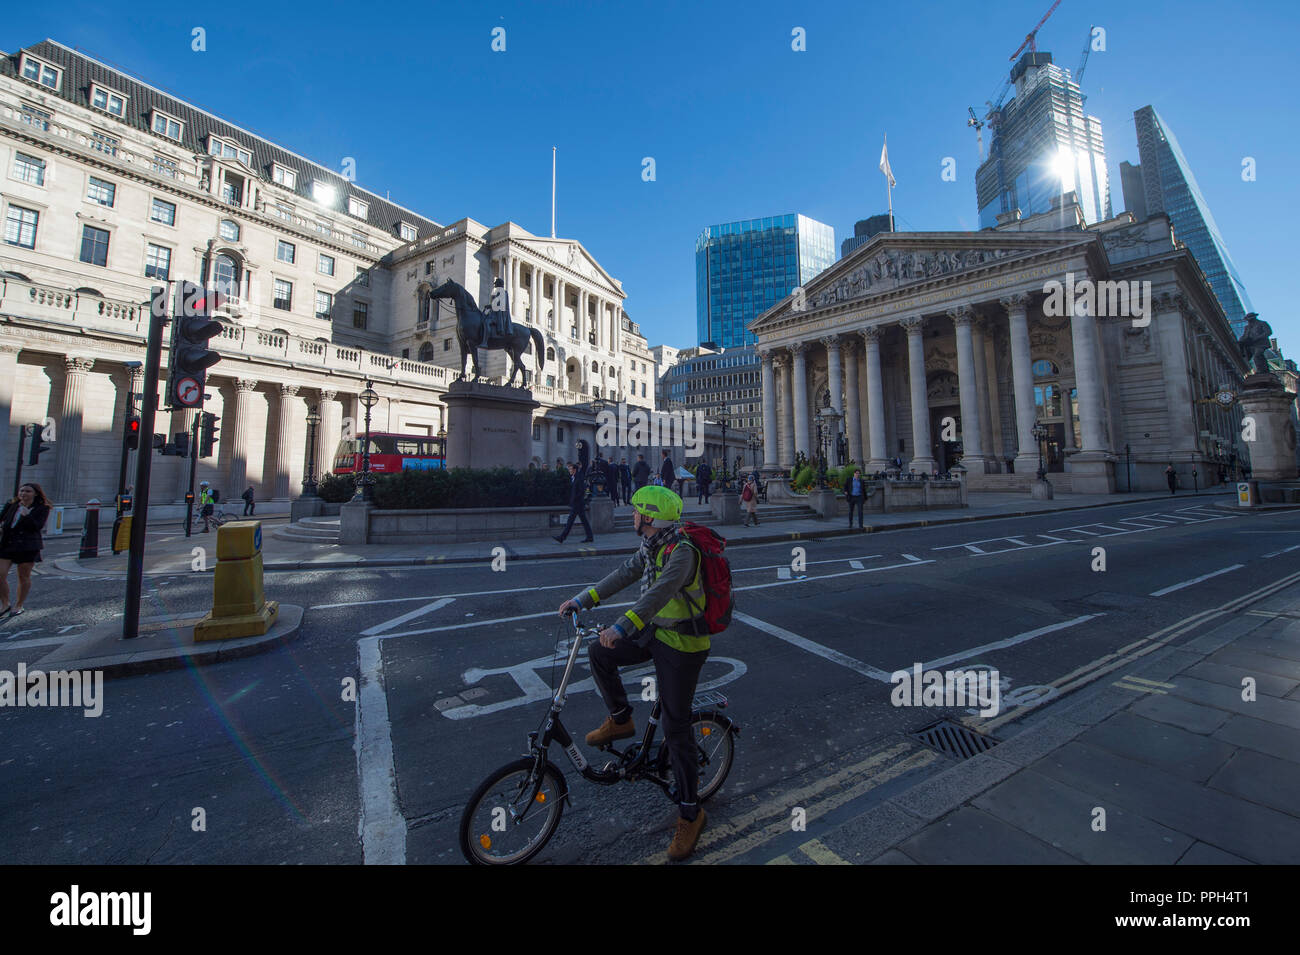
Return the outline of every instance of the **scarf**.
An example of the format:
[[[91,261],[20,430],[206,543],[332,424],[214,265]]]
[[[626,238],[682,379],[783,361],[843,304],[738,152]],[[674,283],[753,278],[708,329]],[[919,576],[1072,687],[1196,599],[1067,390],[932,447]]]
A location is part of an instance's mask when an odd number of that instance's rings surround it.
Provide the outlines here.
[[[672,524],[659,529],[650,538],[643,537],[640,546],[640,550],[645,569],[641,583],[641,593],[644,594],[650,587],[655,579],[656,567],[655,558],[660,548],[667,544],[677,533],[678,529],[677,524]]]

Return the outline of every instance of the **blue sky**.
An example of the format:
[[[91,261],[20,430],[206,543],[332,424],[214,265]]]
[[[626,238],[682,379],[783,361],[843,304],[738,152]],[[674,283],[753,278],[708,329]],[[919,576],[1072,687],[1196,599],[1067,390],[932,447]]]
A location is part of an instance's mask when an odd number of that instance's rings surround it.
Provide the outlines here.
[[[510,218],[538,235],[550,233],[550,147],[558,146],[558,235],[578,238],[625,287],[627,310],[653,344],[695,344],[694,240],[702,227],[717,222],[798,211],[833,225],[838,245],[858,219],[886,210],[885,182],[877,167],[882,136],[888,132],[899,230],[959,230],[976,228],[973,178],[979,156],[965,108],[979,107],[1001,87],[1012,54],[1052,0],[969,3],[578,2],[367,4],[140,4],[125,8],[72,1],[47,10],[28,4],[7,11],[0,45],[10,51],[48,37],[76,46],[335,170],[353,156],[359,184],[444,223],[467,215],[491,226]],[[1292,306],[1300,139],[1294,83],[1300,4],[1275,0],[1229,9],[1217,2],[1144,3],[1064,0],[1038,35],[1038,46],[1073,71],[1093,25],[1105,27],[1107,50],[1091,54],[1083,82],[1088,111],[1103,120],[1115,211],[1124,208],[1117,164],[1138,159],[1131,114],[1151,103],[1179,137],[1254,303],[1289,353],[1300,355],[1300,328]],[[207,30],[207,52],[190,50],[194,26]],[[957,159],[957,182],[940,179],[944,157]],[[492,52],[492,29],[505,27],[506,52]],[[790,49],[793,28],[806,30],[806,53]],[[1255,158],[1257,180],[1242,181],[1242,160]],[[642,180],[643,157],[655,158],[656,181]]]

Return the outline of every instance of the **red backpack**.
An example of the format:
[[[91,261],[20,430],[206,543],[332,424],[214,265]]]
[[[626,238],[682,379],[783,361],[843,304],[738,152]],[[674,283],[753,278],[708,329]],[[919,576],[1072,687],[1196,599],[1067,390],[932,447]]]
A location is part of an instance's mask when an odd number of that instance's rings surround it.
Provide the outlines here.
[[[731,572],[728,560],[722,555],[727,541],[710,528],[690,522],[682,522],[680,536],[665,548],[665,562],[680,539],[687,538],[701,556],[701,582],[705,595],[705,605],[693,622],[697,630],[702,621],[706,633],[715,634],[724,631],[730,624],[735,603],[732,591]],[[693,604],[683,591],[683,596],[694,609]]]

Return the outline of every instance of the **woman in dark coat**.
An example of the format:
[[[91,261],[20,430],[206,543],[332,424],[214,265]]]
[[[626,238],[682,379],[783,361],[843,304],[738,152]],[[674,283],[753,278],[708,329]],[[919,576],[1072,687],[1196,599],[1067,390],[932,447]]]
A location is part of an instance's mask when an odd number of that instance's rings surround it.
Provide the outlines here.
[[[19,488],[18,496],[7,504],[0,513],[0,619],[25,613],[23,605],[31,587],[31,574],[34,563],[40,562],[43,545],[42,533],[50,511],[50,502],[38,484],[26,483]],[[11,605],[7,577],[11,565],[17,565],[18,591],[16,603]]]

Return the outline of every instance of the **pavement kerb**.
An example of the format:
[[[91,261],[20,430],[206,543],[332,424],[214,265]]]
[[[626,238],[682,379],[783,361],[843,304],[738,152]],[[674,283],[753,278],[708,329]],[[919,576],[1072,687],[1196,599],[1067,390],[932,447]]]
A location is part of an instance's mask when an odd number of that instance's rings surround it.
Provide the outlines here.
[[[792,531],[728,540],[728,548],[804,540],[814,540],[918,528],[1040,515],[1170,499],[1168,494],[1146,497],[1124,497],[1093,503],[930,519],[920,519],[880,525],[867,525],[863,532],[846,527],[820,529],[813,531]],[[365,567],[401,567],[480,563],[489,558],[483,555],[463,556],[432,556],[412,558],[363,557],[343,560],[313,561],[269,561],[264,563],[264,571],[343,570]],[[511,555],[510,560],[570,559],[580,557],[627,555],[629,544],[614,546],[584,546],[571,551]],[[126,577],[126,571],[93,569],[82,566],[77,558],[53,560],[52,565],[61,572],[91,577]],[[167,571],[146,571],[144,576],[175,576],[192,573],[212,573],[213,567],[200,571],[179,570]],[[1247,509],[1225,508],[1250,513],[1266,510],[1262,507]],[[1266,509],[1298,509],[1300,505],[1271,506]],[[1203,497],[1210,498],[1227,492],[1207,492]],[[1182,502],[1186,497],[1175,498]]]

